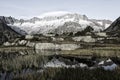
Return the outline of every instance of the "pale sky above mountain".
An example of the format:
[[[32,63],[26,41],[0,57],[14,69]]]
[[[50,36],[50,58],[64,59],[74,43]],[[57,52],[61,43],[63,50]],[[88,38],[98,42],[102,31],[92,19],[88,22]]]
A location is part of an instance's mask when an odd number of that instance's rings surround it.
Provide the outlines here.
[[[49,12],[61,11],[76,12],[78,13],[87,15],[89,18],[102,19],[107,19],[114,20],[120,16],[120,0],[0,0],[0,16],[12,16],[18,18],[24,18],[28,17],[30,18],[34,16],[39,16],[44,13]]]

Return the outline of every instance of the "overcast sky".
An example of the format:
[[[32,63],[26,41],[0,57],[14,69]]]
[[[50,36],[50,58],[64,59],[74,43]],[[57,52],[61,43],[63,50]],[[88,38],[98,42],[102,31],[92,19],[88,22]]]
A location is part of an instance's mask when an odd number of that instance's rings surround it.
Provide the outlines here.
[[[47,12],[60,11],[65,11],[76,12],[78,13],[87,15],[89,18],[102,19],[108,19],[113,20],[119,17],[120,15],[120,0],[0,0],[0,16],[11,16],[19,18],[27,17],[38,16],[42,14]]]

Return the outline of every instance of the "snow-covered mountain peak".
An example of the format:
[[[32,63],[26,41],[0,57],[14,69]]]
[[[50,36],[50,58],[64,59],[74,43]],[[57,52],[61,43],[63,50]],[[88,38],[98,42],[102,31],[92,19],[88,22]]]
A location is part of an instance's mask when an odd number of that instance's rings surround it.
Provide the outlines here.
[[[80,18],[78,19],[88,19],[87,16],[78,14],[78,13],[69,12],[63,11],[59,11],[55,12],[51,12],[43,14],[37,17],[40,18],[42,20],[46,20],[46,21],[58,19],[68,19],[72,18],[76,19]]]
[[[75,32],[83,30],[88,26],[90,26],[95,30],[93,31],[98,31],[103,30],[104,27],[99,23],[96,21],[89,19],[86,15],[82,15],[77,13],[67,12],[61,11],[57,11],[59,12],[53,12],[42,14],[41,16],[32,18],[32,19],[25,20],[23,19],[19,20],[15,20],[13,24],[9,24],[12,26],[15,26],[21,29],[22,30],[23,30],[29,34],[35,34],[48,33],[52,33],[50,32],[54,33],[54,32],[56,33],[57,31],[55,30],[58,30],[58,32],[63,32],[61,33],[70,32]],[[69,25],[66,25],[67,24]],[[76,26],[77,25],[79,26]]]

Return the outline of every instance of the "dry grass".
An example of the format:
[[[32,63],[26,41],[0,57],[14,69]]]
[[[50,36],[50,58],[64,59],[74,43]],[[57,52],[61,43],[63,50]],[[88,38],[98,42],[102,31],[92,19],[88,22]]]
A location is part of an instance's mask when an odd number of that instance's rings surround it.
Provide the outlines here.
[[[10,59],[12,58],[8,59],[10,58],[6,59],[4,59],[0,58],[0,70],[7,71],[17,71],[28,68],[39,68],[43,66],[41,66],[45,61],[49,60],[46,58],[48,57],[42,56],[38,54],[34,55],[33,54],[25,56],[20,56]]]
[[[81,49],[73,50],[69,51],[65,50],[67,51],[61,51],[62,54],[67,54],[76,55],[80,55],[83,56],[81,55],[85,56],[83,55],[93,56],[94,55],[102,57],[117,57],[115,56],[120,57],[120,47],[95,47],[95,48]]]

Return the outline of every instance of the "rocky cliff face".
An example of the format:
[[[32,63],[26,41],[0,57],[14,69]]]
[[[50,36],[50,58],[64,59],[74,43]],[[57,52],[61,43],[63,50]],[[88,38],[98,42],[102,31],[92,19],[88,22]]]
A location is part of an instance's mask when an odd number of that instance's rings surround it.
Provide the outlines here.
[[[114,21],[105,31],[108,32],[119,32],[120,30],[120,17]]]
[[[11,26],[10,28],[6,23],[12,23],[12,21],[6,20],[5,17],[0,17],[0,44],[2,44],[4,42],[9,41],[18,37],[21,37],[19,36],[21,35],[12,29],[11,30]]]
[[[1,19],[3,23],[10,24],[15,24],[13,23],[18,21],[18,20],[10,16],[11,17],[8,17],[0,16],[0,21]]]

